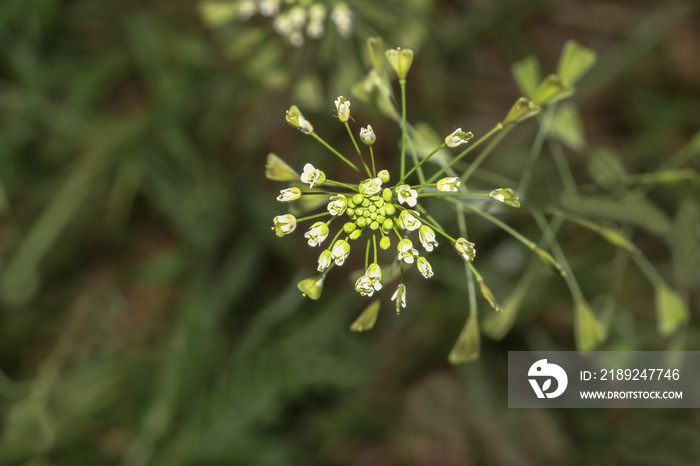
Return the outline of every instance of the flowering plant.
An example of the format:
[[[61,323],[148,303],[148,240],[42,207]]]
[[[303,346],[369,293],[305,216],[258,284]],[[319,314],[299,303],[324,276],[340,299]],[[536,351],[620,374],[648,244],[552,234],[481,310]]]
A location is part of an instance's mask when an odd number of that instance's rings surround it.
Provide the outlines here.
[[[574,84],[593,63],[596,55],[571,41],[564,49],[557,74],[549,76],[524,94],[531,96],[518,99],[503,120],[473,143],[474,135],[459,128],[446,135],[444,141],[423,157],[409,142],[406,115],[406,78],[413,61],[413,51],[406,49],[387,50],[384,55],[399,82],[401,93],[401,108],[394,113],[401,127],[400,168],[394,179],[387,170],[376,166],[373,145],[378,138],[371,125],[359,129],[359,139],[367,148],[364,155],[350,126],[351,101],[340,95],[335,101],[336,118],[345,126],[356,152],[355,163],[320,137],[295,105],[287,111],[287,122],[305,134],[310,135],[359,175],[353,183],[329,179],[323,170],[307,163],[300,174],[274,154],[269,154],[266,173],[269,179],[300,182],[303,189],[297,186],[281,190],[278,201],[293,202],[306,197],[319,196],[326,208],[324,212],[297,218],[290,214],[275,216],[273,229],[279,237],[294,232],[298,223],[315,220],[304,234],[310,247],[325,247],[318,256],[317,275],[299,282],[298,287],[304,295],[312,299],[320,299],[325,278],[334,267],[343,265],[353,250],[364,250],[364,272],[355,282],[355,290],[362,296],[372,297],[394,281],[398,282],[391,297],[398,312],[407,306],[407,288],[404,277],[407,270],[414,266],[425,279],[435,276],[427,255],[442,243],[449,244],[465,264],[470,302],[469,318],[449,357],[452,363],[474,360],[479,354],[479,329],[474,282],[478,283],[481,294],[495,311],[503,310],[475,266],[476,244],[467,238],[464,214],[466,210],[495,224],[532,250],[541,261],[567,280],[576,304],[576,336],[579,349],[592,349],[603,341],[606,331],[583,298],[564,256],[555,248],[557,258],[472,201],[479,197],[513,208],[520,208],[520,201],[513,187],[502,187],[483,192],[467,189],[466,183],[477,168],[515,124],[538,114],[543,107],[574,94]],[[459,235],[443,226],[430,212],[425,203],[430,199],[442,200],[455,206]],[[376,321],[380,307],[379,301],[375,299],[351,325],[356,332],[371,329]],[[425,165],[437,152],[461,146],[467,147],[431,175],[425,173]],[[493,139],[460,175],[454,165],[487,140]],[[370,56],[377,72],[377,39],[369,39]],[[501,328],[512,322],[512,314],[502,319]],[[407,146],[414,164],[407,169]],[[541,224],[542,216],[533,209],[534,218]],[[375,73],[380,86],[390,87]],[[326,242],[335,224],[337,229],[331,240]],[[518,189],[523,190],[529,180],[523,179]],[[551,234],[549,227],[545,225],[542,230]]]

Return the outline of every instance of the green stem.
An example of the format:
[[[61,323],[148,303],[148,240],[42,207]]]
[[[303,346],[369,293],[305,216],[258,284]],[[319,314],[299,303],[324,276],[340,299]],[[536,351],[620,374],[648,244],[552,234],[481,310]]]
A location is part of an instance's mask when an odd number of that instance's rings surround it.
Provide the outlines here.
[[[529,248],[533,250],[538,247],[534,242],[526,238],[511,227],[506,224],[497,218],[469,204],[459,202],[448,198],[447,200],[461,206],[463,206],[469,209],[476,214],[481,216],[490,221],[498,226],[502,229],[510,234]]]
[[[395,225],[394,224],[393,229],[400,241],[404,239],[403,238]]]
[[[405,169],[405,155],[406,133],[406,79],[402,79],[398,82],[400,83],[402,100],[402,123],[401,128],[402,132],[401,153],[401,165],[400,174],[401,179],[404,179]]]
[[[374,263],[377,263],[377,249],[376,238],[376,234],[371,238],[373,239],[374,257]]]
[[[473,267],[469,267],[472,263],[469,261],[463,261],[465,264],[465,271],[467,276],[470,313],[470,318],[476,318],[477,312],[476,297],[476,293],[473,278],[472,271],[476,271]],[[466,221],[465,223],[463,206],[459,205],[456,205],[456,213],[459,230],[462,237],[467,238]]]
[[[434,182],[437,178],[450,168],[461,159],[477,147],[482,143],[489,138],[495,133],[503,129],[503,125],[499,123],[487,133],[479,139],[472,144],[471,144],[444,167],[443,167],[428,180],[428,183]]]
[[[547,110],[544,117],[540,122],[539,129],[532,147],[529,154],[525,169],[518,188],[518,191],[524,195],[529,186],[534,168],[542,149],[543,144],[545,140],[556,105],[552,105]]]
[[[635,261],[642,271],[653,284],[657,287],[667,286],[662,277],[648,260],[645,256],[640,254],[639,256],[632,256]]]
[[[435,154],[440,150],[446,146],[445,142],[438,147],[432,151],[429,155],[424,158],[416,165],[404,176],[402,178],[397,184],[399,185],[403,183],[412,173],[420,167],[426,162]]]
[[[365,265],[365,269],[366,271],[369,265],[369,256],[371,240],[368,237],[367,241],[366,250]]]
[[[578,196],[578,192],[572,171],[560,143],[554,138],[548,138],[548,145],[549,147],[563,183],[566,193],[570,195]]]
[[[324,216],[331,215],[331,214],[327,212],[322,212],[324,213],[321,213],[309,216],[296,219],[297,221],[297,223],[308,220],[321,217]]]
[[[372,146],[369,146],[370,153],[371,157],[372,169],[373,173],[373,177],[376,177],[377,175],[376,167],[375,164],[375,160]]]
[[[360,169],[341,154],[335,149],[327,143],[319,136],[314,132],[311,133],[311,135],[322,144],[338,157],[352,168],[359,173]]]
[[[551,249],[554,254],[555,258],[562,268],[566,273],[564,276],[571,293],[575,300],[585,301],[583,295],[564,253],[555,238],[554,232],[560,228],[564,219],[560,217],[553,219],[551,225],[546,220],[543,214],[539,211],[533,210],[533,216],[538,224],[549,244]]]
[[[350,136],[358,155],[370,178],[372,177],[372,173],[362,157],[361,152],[347,121],[344,124]]]
[[[326,179],[324,183],[324,184],[327,183],[334,185],[341,186],[354,191],[358,191],[358,188],[344,183]]]
[[[420,193],[417,197],[430,197],[451,196],[461,196],[484,197],[489,197],[489,193],[462,192],[439,192],[435,193]]]
[[[491,142],[468,167],[465,171],[460,177],[460,182],[465,183],[478,167],[500,142],[505,136],[513,127],[512,125],[509,125],[501,132]]]

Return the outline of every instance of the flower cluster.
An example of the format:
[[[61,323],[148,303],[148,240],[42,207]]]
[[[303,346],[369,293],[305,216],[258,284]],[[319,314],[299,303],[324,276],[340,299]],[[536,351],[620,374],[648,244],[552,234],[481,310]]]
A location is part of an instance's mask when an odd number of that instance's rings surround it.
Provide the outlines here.
[[[446,136],[443,143],[410,170],[404,169],[405,149],[402,140],[402,157],[401,172],[393,184],[388,169],[377,170],[373,148],[377,136],[371,126],[361,127],[358,133],[360,141],[365,145],[369,158],[363,155],[354,133],[350,126],[351,101],[342,95],[335,100],[336,117],[347,129],[357,153],[359,164],[354,163],[315,133],[312,125],[294,105],[286,113],[287,122],[305,134],[312,136],[361,176],[354,184],[329,179],[324,171],[310,163],[306,163],[300,175],[273,153],[268,156],[267,177],[283,181],[296,181],[297,185],[281,190],[277,200],[286,203],[313,196],[323,198],[324,212],[300,218],[287,214],[275,216],[273,229],[279,237],[294,232],[298,223],[315,220],[303,234],[309,246],[323,248],[317,258],[317,270],[321,275],[300,282],[299,288],[308,298],[319,299],[326,274],[334,267],[344,265],[360,240],[366,238],[365,246],[358,246],[364,253],[364,273],[355,281],[355,289],[360,295],[370,297],[382,290],[387,283],[401,277],[391,299],[395,301],[397,313],[406,305],[406,287],[403,273],[406,267],[415,267],[420,275],[427,279],[434,275],[433,267],[426,256],[437,248],[440,242],[446,241],[471,268],[476,254],[475,244],[464,237],[453,237],[428,212],[420,201],[428,197],[477,196],[485,197],[516,207],[520,205],[512,189],[502,188],[483,193],[466,191],[459,176],[439,176],[442,171],[426,182],[413,184],[409,181],[414,173],[437,152],[446,147],[452,148],[467,144],[474,135],[459,128]],[[403,84],[414,54],[409,50],[395,49],[386,52],[389,63]],[[379,251],[391,251],[387,264],[379,265],[380,254],[384,260],[387,254]],[[476,273],[485,296],[490,293]],[[335,234],[330,239],[332,227],[338,225]]]
[[[353,27],[353,15],[347,4],[341,1],[328,5],[323,1],[301,0],[235,0],[230,2],[207,1],[203,3],[202,13],[209,23],[216,24],[225,22],[234,17],[245,21],[258,13],[263,16],[273,18],[273,28],[291,44],[297,47],[303,45],[305,38],[316,39],[323,37],[328,18],[334,24],[335,28],[340,36],[347,39],[352,35]]]

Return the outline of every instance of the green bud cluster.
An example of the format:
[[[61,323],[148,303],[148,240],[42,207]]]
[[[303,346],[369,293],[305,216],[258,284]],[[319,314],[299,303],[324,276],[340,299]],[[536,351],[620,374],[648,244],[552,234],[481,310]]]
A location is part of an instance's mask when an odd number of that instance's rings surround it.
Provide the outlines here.
[[[348,201],[346,213],[351,220],[343,225],[343,229],[352,239],[352,234],[360,231],[365,228],[375,231],[380,229],[384,234],[388,234],[393,229],[397,211],[395,207],[391,204],[393,193],[390,189],[384,189],[382,192],[371,196],[367,196],[358,193],[352,196]]]

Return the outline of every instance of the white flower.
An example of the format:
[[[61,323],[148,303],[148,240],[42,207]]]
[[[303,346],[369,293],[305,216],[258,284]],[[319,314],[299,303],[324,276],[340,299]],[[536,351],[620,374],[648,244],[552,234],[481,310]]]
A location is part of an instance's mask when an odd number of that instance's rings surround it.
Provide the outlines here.
[[[419,239],[423,247],[426,251],[431,252],[433,248],[438,246],[434,230],[430,227],[426,225],[422,225],[419,230]]]
[[[456,192],[458,187],[461,185],[459,178],[455,177],[447,177],[440,180],[436,183],[437,190],[443,192]]]
[[[401,185],[396,188],[397,196],[400,203],[405,203],[411,207],[415,206],[417,202],[418,194],[416,190],[411,188],[409,185]]]
[[[382,180],[379,178],[370,178],[372,179],[367,179],[363,181],[359,184],[358,189],[359,193],[365,196],[371,196],[376,194],[380,192],[382,188]]]
[[[317,39],[323,36],[324,32],[324,21],[326,14],[326,9],[323,5],[316,3],[309,8],[309,19],[306,30],[308,36],[313,39]]]
[[[375,291],[381,290],[382,286],[381,282],[382,274],[380,266],[374,262],[367,268],[365,275],[361,276],[356,282],[355,288],[362,296],[372,296]]]
[[[331,18],[335,25],[340,36],[347,39],[352,35],[352,13],[346,3],[340,2],[334,8],[331,14]]]
[[[419,257],[417,261],[417,267],[419,271],[425,278],[429,278],[433,276],[433,271],[431,266],[429,262],[423,257]]]
[[[249,19],[257,10],[257,6],[254,0],[244,0],[239,2],[239,6],[238,17],[239,19],[244,21]]]
[[[350,252],[350,245],[347,241],[340,239],[342,240],[337,240],[332,249],[331,254],[332,259],[334,260],[336,265],[342,266],[344,262],[347,258]]]
[[[324,272],[330,266],[332,261],[331,252],[328,250],[324,250],[319,256],[318,261],[318,265],[317,270],[320,272]]]
[[[347,200],[345,196],[341,194],[339,194],[331,197],[331,202],[327,206],[328,211],[331,215],[336,216],[342,215],[345,211],[347,207]]]
[[[321,185],[325,182],[326,178],[325,174],[322,170],[317,169],[311,164],[307,162],[304,167],[301,177],[301,181],[309,184],[312,189],[316,185]]]
[[[275,230],[277,236],[281,237],[293,232],[295,230],[297,222],[295,217],[290,214],[283,214],[285,215],[276,216],[273,220],[274,225],[272,229]]]
[[[419,216],[418,212],[406,210],[404,210],[400,213],[396,222],[400,229],[406,230],[413,231],[417,229],[421,226],[421,221],[415,216]]]
[[[362,127],[360,131],[360,138],[364,144],[371,146],[376,140],[376,136],[370,124],[366,128]]]
[[[416,256],[418,256],[418,251],[415,249],[413,247],[412,241],[408,239],[402,239],[399,243],[397,247],[398,253],[398,259],[403,261],[409,264],[413,263]]]
[[[396,300],[396,309],[398,315],[401,307],[406,308],[406,293],[405,286],[402,282],[397,288],[391,298],[392,301]]]
[[[324,222],[315,222],[312,226],[303,236],[308,239],[309,246],[314,247],[320,245],[328,237],[329,231],[327,224]]]
[[[474,243],[469,242],[464,238],[458,238],[455,243],[455,248],[460,255],[467,261],[473,261],[476,254],[475,247]]]
[[[471,137],[471,133],[466,133],[461,130],[461,128],[459,128],[445,138],[445,144],[449,147],[456,147],[463,144],[468,142]]]
[[[341,122],[348,122],[350,115],[350,108],[351,102],[343,96],[339,96],[335,101],[335,105],[338,113],[338,117]]]
[[[259,5],[260,13],[264,16],[270,17],[279,14],[279,0],[260,0]]]
[[[285,189],[280,191],[280,195],[277,198],[278,201],[285,202],[289,202],[297,200],[301,197],[301,190],[297,187],[293,187]]]

